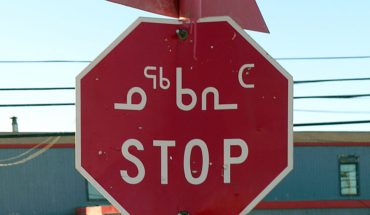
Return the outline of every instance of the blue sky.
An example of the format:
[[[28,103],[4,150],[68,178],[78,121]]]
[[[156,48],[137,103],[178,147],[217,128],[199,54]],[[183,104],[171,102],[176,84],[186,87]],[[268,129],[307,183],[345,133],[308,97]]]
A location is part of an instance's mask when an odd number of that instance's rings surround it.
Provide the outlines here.
[[[139,16],[156,17],[160,16],[115,4],[102,0],[69,0],[61,1],[29,0],[0,1],[0,61],[17,60],[93,60],[121,33]],[[284,0],[280,1],[266,1],[258,0],[258,4],[271,33],[267,34],[247,31],[273,58],[296,57],[357,56],[370,56],[370,1],[366,0],[349,1],[341,0],[333,0],[321,1],[317,0],[303,1]],[[84,63],[70,63],[18,64],[0,63],[0,88],[33,87],[65,87],[74,86],[75,76],[88,65]],[[294,123],[333,121],[362,120],[370,120],[370,97],[365,98],[320,100],[316,99],[304,100],[296,100],[294,106]],[[19,131],[75,131],[75,115],[73,106],[59,107],[0,108],[0,131],[11,131],[11,116],[19,117]],[[370,58],[365,59],[277,61],[298,80],[370,77]],[[357,94],[370,93],[370,81],[358,81],[356,82],[341,82],[295,85],[295,96]],[[37,91],[0,91],[0,104],[29,103],[47,103],[74,102],[74,90],[41,92]],[[370,123],[360,125],[325,126],[315,127],[300,127],[295,130],[357,130],[366,131],[370,130]]]

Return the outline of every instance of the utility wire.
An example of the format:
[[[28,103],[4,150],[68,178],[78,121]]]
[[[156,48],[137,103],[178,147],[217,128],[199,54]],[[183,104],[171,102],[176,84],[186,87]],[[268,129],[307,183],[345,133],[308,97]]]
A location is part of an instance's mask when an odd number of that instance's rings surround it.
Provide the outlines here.
[[[0,91],[40,91],[57,90],[73,90],[76,88],[72,87],[47,87],[43,88],[39,87],[41,88],[0,88]]]
[[[370,80],[370,78],[348,78],[346,79],[329,79],[313,80],[306,80],[298,81],[294,81],[294,84],[301,84],[312,83],[329,82],[333,82],[350,81],[363,81]]]
[[[32,107],[49,106],[73,106],[76,104],[74,103],[42,103],[40,104],[0,104],[0,108],[3,107]]]
[[[15,64],[32,63],[89,63],[93,61],[87,60],[1,60],[0,63],[5,64]]]
[[[294,127],[312,126],[319,126],[336,125],[340,125],[357,124],[365,124],[370,123],[370,120],[364,120],[360,121],[345,121],[329,122],[325,122],[309,123],[298,123],[294,124]]]
[[[359,94],[355,95],[334,95],[314,96],[302,96],[292,97],[295,99],[347,99],[363,97],[370,97],[370,94]],[[73,106],[76,104],[74,103],[40,103],[38,104],[0,104],[0,108],[3,107],[27,107],[46,106]]]
[[[348,99],[364,97],[369,97],[370,95],[370,94],[353,94],[351,95],[329,95],[311,96],[300,96],[292,97],[295,99]]]
[[[364,55],[360,56],[327,56],[307,57],[279,57],[274,59],[277,60],[282,61],[311,60],[334,60],[355,59],[370,59],[370,56]],[[0,60],[0,63],[8,63],[12,64],[25,63],[90,63],[93,61],[89,60],[60,60],[57,59],[53,60]]]
[[[331,122],[327,122],[309,123],[300,123],[294,124],[294,127],[313,126],[317,126],[334,125],[355,124],[359,124],[370,123],[370,120],[363,120],[361,121],[347,121]],[[44,106],[72,106],[76,104],[72,103],[47,103],[45,104],[6,104],[0,105],[0,107],[25,107]],[[305,110],[303,111],[308,111],[306,110]]]
[[[40,149],[35,152],[34,151],[31,155],[32,150],[29,150],[29,153],[23,154],[25,155],[20,155],[21,158],[20,159],[16,158],[14,158],[18,160],[7,162],[5,161],[4,163],[0,161],[0,167],[6,167],[18,165],[25,163],[39,156],[44,153],[49,149],[56,143],[58,142],[61,137],[60,136],[54,137],[52,141]],[[37,145],[39,146],[44,145],[41,143]],[[23,156],[24,158],[21,157]],[[9,159],[12,160],[14,159]]]
[[[75,90],[75,87],[34,87],[32,88],[0,88],[0,91],[39,91],[58,90]],[[350,78],[346,79],[330,79],[312,80],[308,80],[294,81],[294,84],[300,84],[313,83],[328,82],[332,82],[351,81],[365,81],[370,80],[370,78]]]
[[[308,112],[315,113],[321,113],[338,114],[370,114],[370,111],[343,111],[327,110],[320,110],[304,109],[294,109],[295,112],[306,112],[310,113]]]
[[[72,136],[76,134],[73,132],[22,132],[20,133],[7,133],[1,134],[0,132],[0,138],[11,138],[28,137],[44,137],[46,136],[55,137],[62,136],[60,137],[68,136]]]
[[[47,103],[43,104],[0,104],[0,107],[29,107],[56,106],[73,106],[76,104],[74,103]],[[294,109],[294,111],[299,112],[304,112],[323,113],[344,114],[370,114],[370,111],[339,111],[323,110],[319,110],[301,109]]]
[[[275,60],[284,61],[301,60],[337,60],[354,59],[370,59],[370,56],[331,56],[323,57],[325,56],[321,56],[319,57],[285,57],[275,58]]]
[[[45,144],[51,140],[52,138],[53,137],[48,137],[48,138],[40,143],[35,145],[35,146],[28,150],[15,156],[10,157],[5,159],[0,159],[0,166],[1,164],[1,163],[5,162],[19,159],[24,156],[25,156],[41,146]]]

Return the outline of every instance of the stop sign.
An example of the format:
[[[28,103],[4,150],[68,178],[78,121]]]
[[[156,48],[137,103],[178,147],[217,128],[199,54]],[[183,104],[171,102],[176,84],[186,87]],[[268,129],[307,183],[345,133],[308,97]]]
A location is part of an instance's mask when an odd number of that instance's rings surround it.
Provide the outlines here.
[[[76,167],[87,180],[124,214],[246,214],[292,170],[292,77],[229,18],[214,18],[202,19],[195,24],[173,20],[151,19],[141,18],[122,34],[95,60],[77,77],[77,100]]]

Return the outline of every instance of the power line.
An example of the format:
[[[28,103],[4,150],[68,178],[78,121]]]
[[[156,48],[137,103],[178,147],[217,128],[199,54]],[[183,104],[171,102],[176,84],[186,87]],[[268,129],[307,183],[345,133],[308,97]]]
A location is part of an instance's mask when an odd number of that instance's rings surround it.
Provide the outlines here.
[[[329,82],[333,82],[350,81],[361,81],[370,80],[370,78],[348,78],[346,79],[329,79],[313,80],[306,80],[298,81],[294,81],[294,84],[301,84],[312,83]]]
[[[51,148],[54,144],[58,142],[61,137],[62,136],[57,136],[49,143],[33,153],[31,149],[25,154],[25,153],[20,154],[19,159],[17,157],[19,156],[16,156],[8,160],[11,160],[18,159],[14,161],[2,162],[3,161],[7,161],[5,160],[0,161],[0,167],[6,167],[18,165],[25,163],[39,156],[44,153]],[[43,143],[39,143],[37,146],[45,145]],[[34,151],[36,149],[35,147]]]
[[[308,123],[298,123],[294,124],[294,127],[312,126],[319,126],[336,125],[340,125],[357,124],[365,124],[370,123],[370,120],[364,120],[360,121],[345,121],[329,122],[324,122]]]
[[[370,95],[370,94],[354,94],[352,95],[329,95],[311,96],[300,96],[292,97],[295,99],[348,99],[364,97],[369,97]]]
[[[39,91],[58,90],[75,90],[75,87],[34,87],[32,88],[0,88],[0,91]],[[312,80],[308,80],[294,81],[294,84],[300,84],[313,83],[328,82],[332,82],[351,81],[365,81],[370,80],[370,78],[350,78],[346,79],[326,79]]]
[[[0,104],[0,107],[34,107],[51,106],[73,106],[76,104],[74,103],[43,103],[39,104]]]
[[[73,106],[76,104],[74,103],[43,103],[39,104],[0,104],[0,107],[33,107],[52,106]],[[339,111],[323,110],[319,110],[301,109],[294,109],[294,111],[299,112],[304,112],[323,113],[344,114],[370,114],[370,111]]]
[[[325,110],[318,110],[302,109],[294,109],[295,112],[305,112],[318,113],[322,113],[339,114],[370,114],[370,111],[341,111]]]
[[[323,57],[325,56],[321,56],[319,57],[285,57],[275,58],[275,60],[284,61],[302,60],[338,60],[355,59],[370,59],[370,56],[329,56]]]
[[[370,120],[363,120],[361,121],[345,121],[331,122],[327,122],[307,123],[298,123],[294,124],[294,127],[313,126],[317,126],[334,125],[356,124],[361,124],[370,123]],[[0,107],[27,107],[46,106],[72,106],[76,104],[74,103],[46,103],[44,104],[4,104],[0,105]],[[306,111],[308,110],[304,110],[302,111]],[[299,111],[301,110],[296,110]]]
[[[72,87],[47,87],[43,88],[39,87],[41,88],[0,88],[0,91],[40,91],[57,90],[73,90],[76,88]]]
[[[93,61],[87,60],[1,60],[0,63],[5,64],[15,64],[32,63],[89,63]]]
[[[324,56],[304,57],[279,57],[275,58],[275,60],[282,61],[287,61],[308,60],[335,60],[356,59],[370,59],[370,55],[360,55],[358,56]],[[18,64],[21,63],[90,63],[93,61],[89,60],[63,60],[55,59],[53,60],[0,60],[0,63]]]
[[[295,99],[346,99],[364,97],[370,97],[370,94],[359,94],[355,95],[339,95],[311,96],[302,96],[292,97]],[[74,103],[42,103],[40,104],[0,104],[0,108],[3,107],[28,107],[47,106],[73,106],[76,104]]]
[[[24,132],[21,133],[10,133],[0,134],[0,138],[10,138],[27,137],[43,137],[48,136],[52,137],[63,136],[61,137],[68,136],[72,136],[76,134],[73,132]]]

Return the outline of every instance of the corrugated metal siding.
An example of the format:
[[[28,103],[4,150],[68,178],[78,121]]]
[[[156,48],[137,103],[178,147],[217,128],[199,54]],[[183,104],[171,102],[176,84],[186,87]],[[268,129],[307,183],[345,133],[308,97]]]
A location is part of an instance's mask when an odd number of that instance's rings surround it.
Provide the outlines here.
[[[81,206],[86,200],[86,187],[85,180],[74,170],[74,149],[50,149],[40,156],[23,164],[9,167],[0,167],[0,214],[10,214],[29,215],[33,214],[42,215],[60,215],[73,214],[76,207]],[[0,159],[5,159],[14,155],[18,155],[27,149],[0,149]]]
[[[294,169],[264,200],[277,200],[281,201],[298,200],[333,200],[356,199],[370,199],[370,147],[345,147],[294,147]],[[350,154],[355,154],[359,156],[359,171],[360,175],[359,179],[360,185],[360,195],[353,197],[346,197],[340,196],[339,189],[340,188],[338,170],[338,155],[348,155]]]
[[[20,165],[9,167],[0,167],[0,215],[61,215],[74,214],[76,208],[91,205],[98,205],[103,202],[87,202],[86,182],[74,168],[74,148],[52,148],[33,160]],[[333,200],[370,199],[370,147],[362,146],[329,146],[307,146],[294,148],[294,169],[264,200],[269,201],[282,201]],[[360,195],[355,197],[344,197],[339,195],[338,155],[354,155],[359,155]],[[344,214],[370,214],[370,209],[297,209],[279,210],[255,210],[250,214],[255,215],[264,214],[268,215],[285,214],[313,214],[317,215]],[[21,154],[30,149],[20,149],[0,148],[0,160]]]
[[[302,210],[255,210],[248,214],[250,215],[368,215],[370,214],[370,210],[368,209],[306,209]]]

